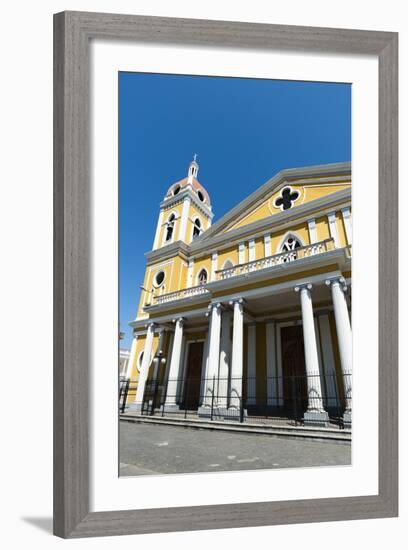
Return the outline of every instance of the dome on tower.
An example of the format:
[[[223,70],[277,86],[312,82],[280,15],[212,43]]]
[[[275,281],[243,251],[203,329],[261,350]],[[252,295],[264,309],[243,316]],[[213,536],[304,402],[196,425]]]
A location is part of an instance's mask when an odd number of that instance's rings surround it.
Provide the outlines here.
[[[169,188],[166,194],[165,198],[167,199],[177,195],[184,189],[182,188],[190,187],[197,196],[200,202],[205,203],[211,210],[211,203],[210,198],[208,193],[201,183],[197,179],[196,177],[198,173],[199,166],[196,160],[196,155],[194,155],[194,159],[190,163],[187,177],[184,178],[172,184]]]

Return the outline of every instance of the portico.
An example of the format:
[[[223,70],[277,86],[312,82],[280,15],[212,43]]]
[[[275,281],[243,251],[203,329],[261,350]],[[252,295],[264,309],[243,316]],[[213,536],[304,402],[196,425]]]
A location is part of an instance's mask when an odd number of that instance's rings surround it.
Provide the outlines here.
[[[171,231],[158,230],[157,249],[147,254],[150,267],[143,289],[153,288],[151,295],[142,294],[140,315],[132,323],[137,344],[132,347],[132,356],[138,363],[138,384],[134,407],[141,411],[148,396],[157,412],[164,416],[187,413],[211,420],[261,421],[266,418],[292,418],[305,425],[324,427],[334,422],[350,427],[352,410],[352,346],[350,317],[351,297],[351,228],[350,191],[346,166],[336,165],[328,168],[323,167],[313,189],[319,186],[319,195],[308,203],[305,184],[287,186],[283,174],[272,182],[269,191],[265,186],[231,213],[186,244],[181,241],[160,247],[161,240],[177,230],[177,211],[171,219]],[[190,189],[188,184],[173,196],[171,187],[163,204],[176,205],[180,199],[182,220],[188,224],[185,199],[198,208],[194,189],[201,189],[198,183]],[[248,218],[248,206],[260,213],[264,203],[273,215]],[[211,210],[208,195],[203,194],[206,214]],[[190,235],[191,231],[182,225],[183,234]],[[295,175],[303,182],[302,178],[308,171]]]
[[[337,416],[341,407],[345,425],[351,426],[351,333],[347,300],[347,281],[334,271],[309,276],[308,280],[303,279],[241,291],[240,295],[212,298],[206,296],[206,303],[179,316],[161,315],[155,323],[148,323],[136,404],[141,404],[144,386],[149,378],[149,356],[152,362],[152,344],[155,331],[166,328],[168,336],[172,335],[172,343],[168,351],[168,361],[161,374],[163,381],[161,404],[163,414],[179,413],[185,409],[196,410],[199,417],[217,419],[240,420],[253,417],[290,415],[295,406],[301,409],[301,416],[305,425],[328,426],[333,410]],[[340,368],[336,368],[336,353]]]

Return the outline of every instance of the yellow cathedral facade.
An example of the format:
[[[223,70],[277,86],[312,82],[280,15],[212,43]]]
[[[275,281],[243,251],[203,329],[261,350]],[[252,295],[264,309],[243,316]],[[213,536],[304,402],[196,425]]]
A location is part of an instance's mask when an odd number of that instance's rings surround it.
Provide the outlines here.
[[[131,322],[133,337],[126,375],[136,386],[128,404],[135,413],[157,410],[170,416],[186,410],[202,419],[244,421],[253,418],[284,418],[296,414],[305,425],[328,426],[333,418],[340,419],[344,427],[351,427],[352,402],[351,269],[352,237],[351,187],[351,163],[341,163],[282,170],[213,224],[211,196],[198,179],[199,166],[195,157],[189,165],[187,176],[170,186],[161,204],[152,250],[146,254],[146,269],[136,318]]]

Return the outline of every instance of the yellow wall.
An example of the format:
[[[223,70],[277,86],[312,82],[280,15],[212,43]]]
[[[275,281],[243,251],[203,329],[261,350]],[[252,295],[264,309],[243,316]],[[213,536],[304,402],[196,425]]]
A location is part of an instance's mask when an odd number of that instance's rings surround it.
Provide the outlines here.
[[[223,265],[229,258],[235,266],[236,265],[238,264],[238,245],[236,245],[236,246],[225,249],[219,252],[218,257],[218,268],[220,271],[223,267]]]
[[[199,284],[197,280],[197,277],[202,268],[206,269],[207,273],[208,281],[210,281],[211,273],[211,256],[206,256],[208,257],[201,258],[197,260],[194,262],[192,286],[196,286]]]
[[[153,292],[151,293],[147,293],[142,290],[141,292],[139,306],[138,315],[143,313],[143,306],[149,304],[147,303],[155,304],[154,296],[169,293],[186,287],[187,279],[187,266],[185,261],[178,256],[173,257],[175,258],[147,266],[143,283],[143,287]],[[165,271],[165,279],[163,285],[157,288],[154,284],[155,277],[159,271]]]
[[[317,241],[322,241],[330,238],[330,233],[327,216],[323,216],[316,219],[316,223]]]
[[[262,238],[259,238],[255,239],[255,260],[257,260],[265,257],[264,250],[264,239]]]
[[[292,184],[290,185],[292,189],[298,191],[300,195],[293,205],[293,208],[321,197],[349,188],[351,184],[349,183],[340,183],[336,184],[322,184],[300,185]],[[281,189],[274,193],[234,224],[227,229],[227,231],[241,227],[257,221],[273,214],[281,212],[280,208],[273,205],[275,201],[280,195]]]
[[[306,222],[299,224],[295,225],[289,228],[271,233],[271,251],[272,255],[280,252],[279,247],[281,243],[284,236],[289,233],[294,234],[300,237],[301,241],[306,245],[310,243],[309,235],[308,226]]]
[[[340,212],[336,212],[336,222],[339,238],[341,248],[347,246],[347,239],[345,231],[344,223],[342,213]]]
[[[180,224],[181,214],[183,205],[182,203],[171,207],[164,210],[163,223],[160,231],[159,238],[158,247],[164,246],[164,240],[165,232],[167,228],[166,222],[173,211],[176,215],[176,219],[175,222],[172,243],[178,239],[178,235]]]

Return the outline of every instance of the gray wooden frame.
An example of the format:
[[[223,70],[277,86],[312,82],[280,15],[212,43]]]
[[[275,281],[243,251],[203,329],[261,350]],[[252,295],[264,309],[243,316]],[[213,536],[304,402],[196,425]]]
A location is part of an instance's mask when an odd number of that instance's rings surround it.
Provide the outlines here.
[[[62,537],[78,537],[224,528],[397,516],[398,503],[397,420],[397,191],[397,114],[398,110],[397,33],[272,25],[247,23],[78,12],[64,12],[54,15],[54,222],[54,251],[55,255],[54,294],[54,533]],[[175,43],[258,49],[270,49],[376,55],[379,61],[379,283],[381,290],[379,294],[379,494],[372,496],[237,504],[141,510],[89,512],[89,436],[88,429],[89,359],[90,235],[89,136],[89,43],[92,38],[124,39],[158,43]]]

